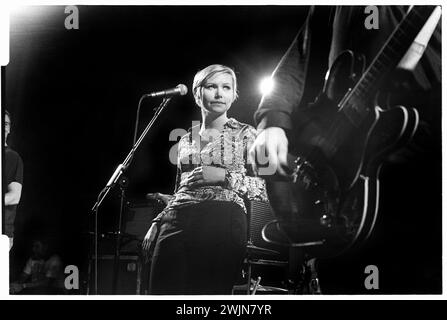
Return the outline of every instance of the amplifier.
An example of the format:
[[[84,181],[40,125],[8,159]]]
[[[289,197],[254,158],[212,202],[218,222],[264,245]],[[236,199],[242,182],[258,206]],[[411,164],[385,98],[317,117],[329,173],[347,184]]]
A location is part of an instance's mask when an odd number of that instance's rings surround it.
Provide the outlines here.
[[[268,243],[263,240],[261,232],[264,225],[274,219],[273,213],[269,203],[266,203],[258,201],[250,201],[248,208],[249,230],[249,234],[253,243],[258,246],[268,245]]]
[[[276,245],[265,241],[262,237],[262,230],[265,225],[271,221],[275,219],[273,212],[273,210],[268,202],[254,201],[250,201],[245,205],[247,205],[248,217],[248,233],[253,245],[263,248],[268,249],[274,250],[280,252],[280,256],[272,257],[268,258],[278,258],[287,259],[288,255],[288,248],[286,247]]]
[[[137,255],[121,255],[117,271],[118,279],[116,288],[116,292],[113,292],[113,285],[114,267],[115,255],[102,255],[98,257],[98,295],[110,295],[114,294],[119,295],[137,295],[143,293],[142,276],[142,272],[143,266],[141,261]],[[91,259],[89,268],[91,272],[90,278],[92,281],[90,284],[90,290],[92,290],[94,286],[94,259]]]

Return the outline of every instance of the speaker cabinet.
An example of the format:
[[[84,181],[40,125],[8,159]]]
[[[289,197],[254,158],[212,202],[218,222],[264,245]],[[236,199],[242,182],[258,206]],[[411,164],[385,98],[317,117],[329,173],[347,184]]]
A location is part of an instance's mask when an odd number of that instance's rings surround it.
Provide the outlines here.
[[[258,247],[274,250],[280,253],[280,255],[272,256],[267,256],[261,258],[288,260],[288,248],[267,242],[262,238],[262,230],[265,225],[275,219],[273,212],[273,210],[268,202],[252,201],[247,202],[248,220],[248,231],[249,237],[252,242],[252,244]]]
[[[102,255],[98,257],[98,295],[138,295],[142,293],[142,272],[143,266],[138,256],[128,255],[121,255],[119,261],[117,272],[118,278],[115,293],[113,289],[114,275],[114,267],[115,255]],[[90,280],[91,278],[89,292],[94,293],[94,259],[92,259],[89,266]]]
[[[249,221],[249,234],[252,241],[254,245],[263,247],[271,245],[262,239],[262,227],[269,222],[274,219],[273,213],[269,203],[262,202],[258,201],[250,201],[248,205]]]

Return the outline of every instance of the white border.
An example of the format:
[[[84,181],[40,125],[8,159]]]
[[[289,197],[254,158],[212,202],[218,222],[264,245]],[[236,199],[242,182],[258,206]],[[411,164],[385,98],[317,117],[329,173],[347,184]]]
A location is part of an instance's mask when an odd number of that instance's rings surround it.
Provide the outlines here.
[[[447,229],[444,214],[446,200],[444,196],[442,200],[443,216],[442,226],[443,236],[443,295],[317,295],[265,295],[251,296],[245,295],[233,296],[126,296],[115,295],[111,296],[77,296],[73,295],[65,296],[8,296],[9,278],[9,268],[7,260],[2,257],[8,257],[9,244],[8,239],[4,236],[0,238],[0,298],[8,300],[39,300],[43,299],[56,300],[156,300],[184,300],[185,302],[199,300],[206,300],[210,301],[219,300],[341,300],[441,300],[446,300],[447,282],[446,268],[444,258],[446,254],[446,238],[444,234]],[[0,2],[0,65],[5,65],[9,55],[9,22],[9,12],[21,6],[32,5],[156,5],[303,5],[316,4],[318,1],[286,1],[282,0],[242,1],[229,0],[225,1],[174,1],[170,0],[164,1],[133,1],[129,3],[122,1],[59,1],[51,0],[31,1],[20,0],[9,3]],[[440,4],[442,1],[396,1],[374,1],[373,5],[421,5]],[[318,5],[366,5],[358,1],[327,1],[318,3]],[[446,52],[444,37],[446,30],[446,20],[441,17],[443,33],[442,46],[442,60],[446,62],[445,56]],[[446,120],[445,112],[442,112],[442,120],[443,160],[446,156],[444,145],[446,138],[445,130]],[[442,189],[446,189],[447,173],[443,169]],[[446,71],[443,67],[442,76],[446,80]],[[444,89],[441,96],[443,102],[445,97]]]

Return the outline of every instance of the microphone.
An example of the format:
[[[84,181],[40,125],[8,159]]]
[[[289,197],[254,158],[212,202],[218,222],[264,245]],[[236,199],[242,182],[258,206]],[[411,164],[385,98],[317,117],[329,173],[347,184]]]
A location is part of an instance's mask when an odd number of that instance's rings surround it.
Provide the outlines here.
[[[183,84],[180,84],[175,87],[176,88],[167,89],[163,91],[160,91],[147,94],[143,95],[146,97],[168,97],[176,95],[182,95],[180,96],[186,95],[188,91],[187,86]]]

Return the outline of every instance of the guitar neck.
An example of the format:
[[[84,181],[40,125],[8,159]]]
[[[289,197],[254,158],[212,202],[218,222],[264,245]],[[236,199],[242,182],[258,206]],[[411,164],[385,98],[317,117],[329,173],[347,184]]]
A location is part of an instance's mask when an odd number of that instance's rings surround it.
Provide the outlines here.
[[[414,6],[405,16],[388,39],[375,58],[354,87],[343,100],[339,107],[351,121],[355,126],[359,127],[362,122],[368,115],[369,111],[365,103],[376,93],[379,86],[383,80],[397,65],[405,54],[420,31],[434,10],[436,6]]]

